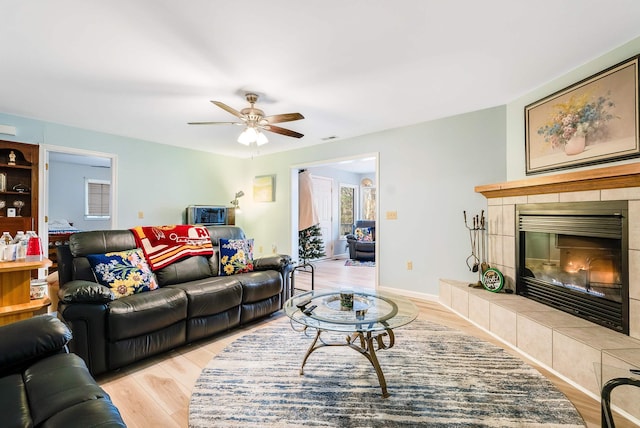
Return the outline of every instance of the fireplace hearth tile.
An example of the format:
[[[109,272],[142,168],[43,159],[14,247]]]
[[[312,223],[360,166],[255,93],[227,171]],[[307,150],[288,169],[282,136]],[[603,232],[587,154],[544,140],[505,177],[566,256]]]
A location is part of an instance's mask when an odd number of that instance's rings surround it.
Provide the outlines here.
[[[490,302],[479,295],[473,293],[469,293],[469,319],[477,324],[486,330],[490,330]]]
[[[557,330],[553,331],[553,363],[552,368],[596,395],[599,395],[600,390],[595,373],[594,363],[601,363],[601,350],[576,339]]]
[[[512,295],[513,299],[509,299],[497,301],[494,303],[515,312],[530,312],[532,311],[549,312],[555,311],[555,309],[543,304],[527,298],[520,296]]]
[[[490,331],[507,342],[515,344],[517,335],[516,329],[517,323],[517,314],[513,311],[497,304],[497,302],[492,302],[490,305]]]
[[[551,310],[539,311],[523,311],[518,313],[520,315],[549,328],[556,329],[566,327],[593,327],[594,324],[584,319],[580,318],[559,310],[544,306]]]
[[[461,314],[467,318],[469,314],[469,294],[464,292],[464,290],[460,290],[459,288],[453,287],[451,291],[451,308],[455,311]]]
[[[451,283],[456,281],[444,280],[439,280],[439,302],[443,305],[447,307],[451,308],[451,293],[452,287]]]
[[[589,327],[577,327],[557,328],[556,331],[597,349],[602,350],[627,349],[632,348],[640,350],[640,340],[638,340],[598,325],[593,324]]]
[[[554,364],[552,358],[553,334],[554,330],[518,313],[517,320],[517,347],[538,361],[550,367]]]
[[[595,375],[594,364],[605,360],[604,353],[626,361],[640,358],[640,340],[622,334],[558,310],[514,294],[492,293],[482,289],[469,288],[468,283],[454,280],[440,280],[440,304],[453,309],[453,295],[460,301],[467,303],[469,315],[464,317],[535,359],[561,375],[566,377],[592,393],[595,397],[599,396],[599,385]],[[539,324],[530,337],[522,337],[522,327],[529,322]],[[638,308],[631,308],[632,313],[640,313],[640,300],[633,300],[638,303]],[[552,330],[552,342],[548,343],[548,330]],[[539,342],[527,346],[527,340]],[[549,351],[542,348],[545,343],[549,346]],[[552,364],[548,364],[550,351]],[[540,349],[531,347],[541,345]],[[485,326],[489,318],[489,327]],[[464,293],[469,297],[463,298]]]

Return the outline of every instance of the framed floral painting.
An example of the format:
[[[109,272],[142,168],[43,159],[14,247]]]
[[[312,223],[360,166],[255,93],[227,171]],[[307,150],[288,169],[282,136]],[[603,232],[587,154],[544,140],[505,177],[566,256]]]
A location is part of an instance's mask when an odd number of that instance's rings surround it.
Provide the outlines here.
[[[639,96],[638,63],[640,56],[636,56],[585,79],[525,107],[525,136],[526,170],[527,175],[550,171],[608,162],[640,156],[639,131]]]

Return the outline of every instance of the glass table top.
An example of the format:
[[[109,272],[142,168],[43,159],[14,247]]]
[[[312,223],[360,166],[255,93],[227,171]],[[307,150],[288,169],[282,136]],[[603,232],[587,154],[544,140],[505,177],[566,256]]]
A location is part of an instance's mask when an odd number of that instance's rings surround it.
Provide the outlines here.
[[[311,291],[296,295],[285,302],[284,311],[292,320],[306,326],[323,330],[346,332],[363,331],[382,331],[399,327],[409,323],[417,317],[418,309],[409,299],[395,294],[366,289],[353,288],[348,290],[318,291]]]

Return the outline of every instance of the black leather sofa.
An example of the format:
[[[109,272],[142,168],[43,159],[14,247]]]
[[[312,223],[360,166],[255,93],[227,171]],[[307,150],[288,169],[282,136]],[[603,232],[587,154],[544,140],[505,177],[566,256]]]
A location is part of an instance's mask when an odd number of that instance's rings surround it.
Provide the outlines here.
[[[284,255],[274,255],[254,259],[254,271],[228,276],[219,276],[219,239],[246,239],[242,228],[230,226],[208,226],[215,254],[210,257],[194,256],[178,261],[155,272],[160,288],[116,299],[110,289],[97,282],[86,256],[137,248],[133,234],[130,230],[118,230],[79,232],[71,235],[68,246],[58,247],[59,289],[58,317],[70,327],[74,337],[70,344],[71,350],[81,356],[94,375],[113,370],[142,359],[203,338],[208,337],[271,314],[281,309],[288,289],[288,280],[292,265],[291,257]]]
[[[371,229],[372,241],[359,241],[355,235],[356,234],[350,234],[346,236],[349,253],[349,258],[353,260],[366,261],[375,261],[375,232],[376,222],[373,220],[357,220],[354,230],[358,228],[367,228]]]
[[[66,428],[115,427],[126,427],[119,412],[106,392],[98,386],[81,358],[76,355],[67,352],[67,344],[71,338],[71,333],[67,327],[54,316],[42,315],[0,327],[0,427],[62,427]]]

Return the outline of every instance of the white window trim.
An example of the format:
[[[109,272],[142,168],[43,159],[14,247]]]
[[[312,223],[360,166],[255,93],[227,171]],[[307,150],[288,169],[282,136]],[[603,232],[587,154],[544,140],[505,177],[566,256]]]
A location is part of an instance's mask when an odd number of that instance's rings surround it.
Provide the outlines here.
[[[354,191],[354,199],[353,203],[354,205],[353,207],[354,225],[357,220],[357,213],[359,213],[359,194],[360,188],[358,184],[339,183],[339,190],[340,193],[339,198],[339,215],[341,212],[342,206],[341,197],[341,188],[343,187],[348,188],[352,188]],[[339,239],[346,239],[346,236],[351,233],[346,234],[341,234]],[[339,218],[339,229],[342,225],[341,218]]]
[[[89,184],[108,184],[110,187],[110,193],[112,192],[111,181],[109,180],[104,180],[88,178],[85,178],[85,199],[84,220],[106,220],[111,218],[111,214],[105,215],[89,215]],[[112,210],[111,203],[111,197],[109,197],[109,209]]]

